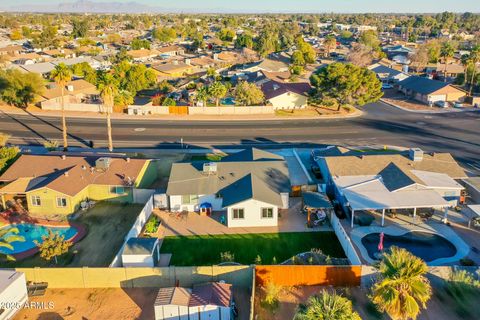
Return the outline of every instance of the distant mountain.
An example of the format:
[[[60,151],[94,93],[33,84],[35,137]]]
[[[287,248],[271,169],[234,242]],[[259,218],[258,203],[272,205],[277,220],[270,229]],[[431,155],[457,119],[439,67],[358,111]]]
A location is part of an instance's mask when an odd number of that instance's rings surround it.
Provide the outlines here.
[[[41,13],[49,12],[58,13],[62,12],[69,13],[143,13],[155,11],[156,12],[163,12],[161,8],[149,6],[135,2],[130,2],[126,3],[122,2],[97,2],[85,0],[79,0],[75,2],[68,2],[49,5],[41,4],[36,4],[13,6],[5,6],[0,8],[6,11],[19,12],[43,12]]]

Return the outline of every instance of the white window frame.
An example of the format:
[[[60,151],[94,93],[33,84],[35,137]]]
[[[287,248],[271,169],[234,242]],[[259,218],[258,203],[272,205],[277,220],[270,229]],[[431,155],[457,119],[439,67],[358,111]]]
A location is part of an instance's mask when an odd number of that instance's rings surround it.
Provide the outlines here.
[[[56,197],[56,206],[60,208],[64,208],[67,207],[68,203],[67,198],[65,197]],[[63,200],[65,204],[63,206]],[[60,203],[59,201],[60,199]]]
[[[232,219],[235,220],[244,220],[245,218],[245,209],[243,208],[233,208],[232,211]],[[239,213],[242,212],[242,216],[244,217],[235,217],[236,212],[237,213]]]
[[[40,196],[36,195],[32,195],[31,198],[32,206],[38,207],[41,206],[41,200]],[[38,199],[38,204],[37,202]]]
[[[261,213],[261,219],[273,219],[274,217],[274,208],[272,207],[264,207],[260,209]],[[267,216],[264,216],[264,210],[270,210],[271,211],[271,215],[269,218],[268,214],[268,211],[267,212]]]

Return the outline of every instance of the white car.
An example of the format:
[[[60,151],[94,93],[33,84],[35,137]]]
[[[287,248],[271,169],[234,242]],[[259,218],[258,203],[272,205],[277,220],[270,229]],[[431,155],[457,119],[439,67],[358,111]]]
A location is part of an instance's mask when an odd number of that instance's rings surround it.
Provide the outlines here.
[[[436,100],[435,105],[441,108],[447,108],[449,107],[449,103],[445,101],[437,101]]]
[[[392,85],[387,83],[383,83],[382,85],[382,89],[393,89],[393,86]]]
[[[464,107],[462,103],[459,102],[455,102],[454,105],[455,108],[463,108]]]

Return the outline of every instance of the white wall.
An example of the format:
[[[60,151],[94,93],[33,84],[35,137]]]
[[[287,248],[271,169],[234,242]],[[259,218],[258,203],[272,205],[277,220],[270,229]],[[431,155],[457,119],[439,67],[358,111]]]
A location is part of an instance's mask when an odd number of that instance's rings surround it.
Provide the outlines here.
[[[5,320],[12,319],[13,317],[28,300],[27,294],[26,281],[25,275],[26,274],[14,271],[7,270],[3,271],[0,271],[0,282],[7,284],[4,290],[0,294],[0,303],[2,307],[5,311],[0,314],[0,320]]]
[[[211,195],[200,195],[197,204],[182,204],[182,195],[172,195],[168,198],[170,198],[170,210],[178,212],[179,211],[183,211],[194,212],[199,211],[200,204],[207,202],[212,204],[212,211],[222,211],[223,209],[222,203],[224,199],[218,198],[213,194]]]
[[[230,320],[230,313],[229,308],[221,307],[210,305],[194,307],[189,307],[190,319],[209,320]]]
[[[251,199],[238,203],[227,208],[227,227],[249,227],[278,226],[278,207],[274,205],[252,199]],[[233,208],[244,208],[244,219],[233,219]],[[261,208],[273,208],[273,218],[261,218]]]
[[[189,316],[188,315],[189,311],[187,306],[169,305],[165,305],[163,306],[156,306],[154,307],[155,313],[155,320],[188,320]]]
[[[155,262],[153,261],[153,257],[150,255],[122,255],[122,261],[123,267],[155,267]]]
[[[330,217],[330,221],[332,226],[339,241],[347,257],[352,265],[361,265],[361,261],[352,243],[350,238],[343,227],[340,221],[333,210],[332,211]]]
[[[307,97],[305,96],[294,93],[292,93],[288,92],[273,98],[269,99],[270,103],[273,105],[274,109],[284,109],[303,108],[307,106]]]

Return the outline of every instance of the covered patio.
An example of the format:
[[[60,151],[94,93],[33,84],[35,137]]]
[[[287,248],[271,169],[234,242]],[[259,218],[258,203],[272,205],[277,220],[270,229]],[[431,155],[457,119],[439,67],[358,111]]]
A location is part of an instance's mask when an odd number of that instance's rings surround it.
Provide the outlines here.
[[[385,186],[379,179],[362,185],[357,185],[352,188],[346,188],[342,190],[344,196],[347,201],[347,205],[350,209],[351,215],[351,229],[354,225],[355,213],[361,211],[371,211],[381,213],[381,226],[385,225],[385,215],[387,212],[396,214],[407,213],[411,213],[414,221],[420,209],[430,209],[441,210],[444,212],[443,221],[446,222],[448,217],[448,209],[452,205],[435,191],[430,189],[418,189],[416,188],[391,192]]]
[[[307,226],[314,227],[325,222],[330,213],[334,209],[330,201],[326,195],[318,192],[302,192],[302,209],[307,215]]]

